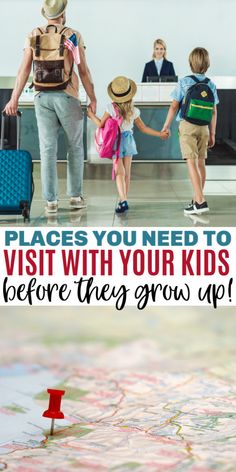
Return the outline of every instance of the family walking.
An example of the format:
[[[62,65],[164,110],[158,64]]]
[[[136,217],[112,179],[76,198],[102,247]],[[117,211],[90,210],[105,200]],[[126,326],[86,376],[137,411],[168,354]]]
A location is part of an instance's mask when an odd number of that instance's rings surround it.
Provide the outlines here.
[[[184,210],[185,214],[195,214],[210,211],[204,195],[204,186],[206,178],[205,163],[208,147],[214,147],[217,115],[216,106],[219,102],[215,84],[205,76],[210,64],[209,55],[205,48],[196,47],[190,54],[189,63],[192,74],[180,79],[172,94],[173,101],[161,130],[156,130],[146,125],[140,117],[140,111],[133,102],[137,87],[134,81],[124,76],[115,77],[107,89],[110,100],[101,119],[96,116],[96,99],[92,77],[86,60],[84,42],[80,33],[66,26],[66,14],[67,0],[44,0],[42,15],[47,19],[47,25],[35,28],[26,38],[23,60],[18,73],[12,96],[5,108],[6,115],[16,115],[19,98],[29,77],[33,64],[33,84],[36,90],[35,101],[35,110],[38,128],[40,147],[42,194],[46,201],[46,213],[56,213],[58,209],[57,146],[58,131],[61,126],[65,130],[68,142],[67,169],[67,191],[72,209],[80,209],[86,206],[83,196],[83,169],[84,165],[83,144],[83,114],[78,96],[79,83],[78,74],[89,99],[88,115],[98,128],[103,130],[102,140],[111,140],[111,130],[117,129],[116,139],[112,140],[113,163],[119,200],[116,211],[119,215],[129,210],[128,197],[130,182],[132,158],[137,152],[133,131],[134,124],[143,133],[165,140],[170,136],[170,128],[175,115],[179,125],[179,138],[182,157],[186,162],[193,189],[192,200]],[[158,39],[155,43],[157,58],[156,65],[174,73],[173,65],[165,59],[165,43]],[[145,78],[153,66],[152,61],[145,66]]]

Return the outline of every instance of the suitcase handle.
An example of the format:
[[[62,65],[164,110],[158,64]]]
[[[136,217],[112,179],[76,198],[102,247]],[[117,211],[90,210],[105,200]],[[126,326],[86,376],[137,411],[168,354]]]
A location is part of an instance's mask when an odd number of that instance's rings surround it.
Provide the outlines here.
[[[3,150],[4,148],[4,139],[5,121],[5,117],[7,116],[5,111],[2,111],[2,117],[1,130],[0,149]],[[20,139],[21,117],[22,113],[18,110],[17,111],[17,150],[19,150],[20,146]]]

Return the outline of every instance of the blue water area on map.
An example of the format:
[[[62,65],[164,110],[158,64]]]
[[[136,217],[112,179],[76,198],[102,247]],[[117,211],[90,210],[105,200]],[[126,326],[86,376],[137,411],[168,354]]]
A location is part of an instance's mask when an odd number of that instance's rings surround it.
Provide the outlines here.
[[[38,371],[42,371],[42,366],[35,364],[28,365],[20,364],[16,363],[9,366],[0,367],[0,377],[19,376],[23,375],[24,374],[32,373]]]

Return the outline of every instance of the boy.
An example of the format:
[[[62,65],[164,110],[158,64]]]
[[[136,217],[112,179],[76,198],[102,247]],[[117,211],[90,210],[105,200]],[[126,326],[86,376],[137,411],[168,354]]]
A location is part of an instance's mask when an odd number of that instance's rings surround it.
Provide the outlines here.
[[[203,191],[206,178],[205,161],[207,157],[207,147],[213,147],[215,143],[215,136],[217,116],[217,111],[216,106],[219,102],[215,84],[209,80],[206,87],[212,97],[212,104],[206,103],[206,110],[211,108],[212,117],[209,125],[195,124],[182,117],[182,104],[189,89],[196,83],[206,80],[205,73],[210,65],[209,55],[206,49],[198,47],[189,54],[189,61],[190,67],[193,73],[193,77],[185,77],[180,80],[171,95],[173,99],[162,131],[168,131],[176,113],[177,113],[176,121],[180,121],[179,132],[180,145],[183,159],[185,159],[188,167],[189,176],[193,187],[194,193],[192,202],[184,209],[184,213],[189,215],[207,212],[209,208],[204,196]],[[208,93],[204,91],[201,94],[204,100]],[[201,106],[197,105],[198,112],[201,113]]]

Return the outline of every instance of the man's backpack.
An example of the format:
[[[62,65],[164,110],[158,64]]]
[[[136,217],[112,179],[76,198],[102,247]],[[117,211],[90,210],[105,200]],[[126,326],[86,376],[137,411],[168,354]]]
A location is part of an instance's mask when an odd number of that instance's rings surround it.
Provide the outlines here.
[[[190,76],[195,82],[188,90],[181,104],[181,118],[191,123],[196,124],[201,126],[210,124],[212,118],[214,107],[214,96],[212,91],[208,84],[210,79],[206,78],[201,81],[197,79],[194,75]]]
[[[40,28],[36,28],[40,33],[33,37],[31,41],[31,45],[33,50],[33,82],[32,86],[34,86],[36,91],[49,90],[62,90],[66,88],[71,79],[73,68],[73,62],[69,72],[66,72],[65,67],[65,57],[70,54],[64,43],[66,38],[65,33],[68,28],[64,27],[59,34],[55,25],[47,25],[45,34]],[[54,30],[50,28],[56,28]]]

